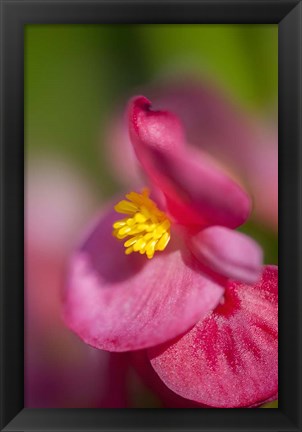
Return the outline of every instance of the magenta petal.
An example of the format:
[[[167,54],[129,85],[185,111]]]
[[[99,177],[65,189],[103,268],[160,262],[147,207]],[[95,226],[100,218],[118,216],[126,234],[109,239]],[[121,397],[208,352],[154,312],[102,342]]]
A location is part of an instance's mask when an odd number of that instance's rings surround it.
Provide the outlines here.
[[[252,239],[244,234],[224,227],[214,226],[203,230],[189,239],[189,244],[192,251],[198,260],[203,263],[214,271],[229,278],[248,283],[255,283],[259,278],[261,273],[263,253],[259,245]]]
[[[221,225],[231,228],[235,228],[245,222],[250,213],[250,200],[246,193],[233,181],[216,169],[204,158],[197,160],[194,152],[194,157],[188,152],[180,154],[166,154],[160,151],[154,151],[150,155],[150,160],[152,160],[152,168],[148,170],[149,176],[156,185],[164,192],[167,202],[167,207],[170,213],[179,223],[187,225],[198,225],[202,227],[213,225]]]
[[[259,404],[275,396],[278,389],[278,269],[274,266],[265,266],[261,279],[256,285],[250,286],[230,281],[226,289],[224,302],[186,334],[170,343],[149,350],[151,364],[160,377],[169,388],[181,396],[210,406],[223,408],[232,407],[246,407]]]
[[[111,210],[101,218],[94,227],[83,244],[74,255],[71,261],[65,298],[65,316],[68,326],[87,343],[97,348],[112,351],[124,351],[150,347],[168,340],[185,331],[197,322],[199,318],[217,305],[223,293],[223,288],[202,274],[199,269],[199,264],[189,251],[178,249],[171,240],[165,252],[158,252],[153,259],[149,260],[144,256],[135,253],[125,256],[123,243],[112,236],[112,224],[117,218],[117,214]]]
[[[151,180],[166,196],[168,209],[171,215],[181,224],[206,226],[213,225],[220,225],[234,228],[245,222],[250,212],[250,200],[246,193],[232,180],[204,157],[196,158],[196,154],[184,149],[180,123],[177,118],[167,112],[150,110],[150,102],[141,96],[131,101],[129,108],[129,120],[130,136],[139,160]]]

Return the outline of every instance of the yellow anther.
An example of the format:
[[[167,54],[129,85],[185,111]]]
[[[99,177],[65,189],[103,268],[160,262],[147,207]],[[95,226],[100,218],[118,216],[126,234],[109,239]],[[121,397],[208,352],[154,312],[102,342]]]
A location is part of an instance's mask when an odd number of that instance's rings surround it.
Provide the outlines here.
[[[170,239],[170,234],[167,232],[165,232],[160,239],[157,244],[157,250],[161,251],[165,249]]]
[[[125,220],[122,220],[118,221],[113,224],[113,228],[116,229],[118,229],[124,227],[126,225],[126,221]]]
[[[144,223],[147,219],[148,218],[141,213],[136,213],[134,217],[135,222],[140,223]]]
[[[129,214],[131,215],[138,211],[138,209],[137,205],[128,201],[124,200],[122,200],[114,207],[117,212],[120,213],[125,214]]]
[[[133,237],[132,237],[125,242],[124,245],[127,248],[131,246],[137,242],[138,238],[139,237],[135,236]]]
[[[146,248],[146,253],[148,258],[151,259],[153,256],[155,251],[156,243],[157,245],[157,240],[152,239],[147,245]]]
[[[122,240],[128,237],[124,244],[125,248],[125,254],[128,255],[135,251],[141,254],[146,254],[150,260],[156,251],[163,251],[166,247],[170,239],[170,222],[165,213],[158,209],[155,202],[150,199],[148,189],[144,189],[142,193],[132,192],[126,195],[127,200],[122,200],[113,208],[118,212],[129,216],[117,221],[113,225],[113,236],[118,239]]]
[[[125,254],[128,255],[132,253],[133,251],[133,247],[132,246],[125,249]]]
[[[128,233],[130,233],[132,229],[131,227],[127,226],[123,227],[119,230],[119,235],[121,236],[128,235]]]

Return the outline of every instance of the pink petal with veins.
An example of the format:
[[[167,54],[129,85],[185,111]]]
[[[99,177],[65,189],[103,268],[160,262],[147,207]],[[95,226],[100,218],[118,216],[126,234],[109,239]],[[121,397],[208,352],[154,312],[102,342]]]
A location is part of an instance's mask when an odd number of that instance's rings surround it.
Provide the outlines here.
[[[160,377],[169,388],[183,397],[208,405],[221,408],[246,407],[263,403],[267,400],[275,397],[278,390],[278,269],[274,266],[265,266],[260,281],[253,286],[234,282],[229,282],[226,288],[224,302],[183,336],[171,342],[149,350],[151,364]]]
[[[189,238],[189,246],[196,258],[214,271],[228,278],[235,279],[242,282],[251,283],[256,283],[261,274],[263,253],[261,248],[254,240],[242,233],[224,227],[214,226],[205,229]]]
[[[112,351],[128,351],[153,346],[168,340],[185,331],[197,322],[199,318],[217,305],[223,293],[223,288],[201,272],[199,263],[187,249],[176,243],[176,235],[164,252],[158,252],[151,260],[137,253],[125,256],[123,243],[112,236],[112,224],[117,218],[115,211],[110,211],[100,218],[82,245],[75,253],[70,263],[65,300],[65,318],[68,326],[87,343],[97,348]]]
[[[171,215],[181,224],[206,226],[213,225],[220,225],[234,228],[245,222],[250,212],[250,201],[248,196],[237,184],[204,158],[196,159],[196,152],[192,153],[184,149],[183,136],[180,132],[181,125],[177,118],[165,111],[151,111],[149,101],[142,96],[133,99],[129,105],[129,120],[130,136],[138,158],[152,182],[165,194],[167,201],[167,207]]]
[[[214,407],[202,404],[182,397],[165,385],[151,365],[148,354],[148,350],[137,350],[129,353],[131,366],[134,368],[138,375],[146,386],[157,395],[165,408],[214,408]],[[246,408],[256,408],[266,403],[274,401],[278,399],[278,392],[268,399],[249,406]]]

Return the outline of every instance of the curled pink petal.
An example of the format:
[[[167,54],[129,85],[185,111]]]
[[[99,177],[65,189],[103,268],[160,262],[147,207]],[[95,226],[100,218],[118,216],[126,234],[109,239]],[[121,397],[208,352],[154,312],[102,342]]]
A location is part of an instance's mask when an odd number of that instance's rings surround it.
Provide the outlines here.
[[[261,247],[253,240],[244,234],[224,227],[214,226],[205,229],[189,238],[189,245],[191,250],[198,260],[225,277],[248,283],[256,283],[261,274],[262,262],[263,255]]]
[[[185,331],[197,322],[199,318],[217,305],[223,293],[223,288],[201,273],[199,263],[190,252],[175,243],[175,235],[164,252],[160,252],[150,260],[137,253],[125,256],[123,243],[112,236],[112,224],[117,218],[117,214],[111,210],[99,220],[71,260],[65,296],[65,318],[68,326],[87,343],[97,348],[112,351],[124,351],[150,347],[168,340]]]
[[[180,224],[208,226],[213,225],[220,225],[234,228],[244,223],[250,212],[250,200],[246,193],[233,181],[203,157],[196,161],[196,154],[184,150],[180,122],[173,116],[173,125],[171,119],[171,114],[163,111],[150,111],[150,103],[146,98],[138,97],[129,104],[129,120],[130,136],[139,160],[152,182],[163,191],[167,200],[167,206],[170,213]]]
[[[152,92],[152,99],[157,107],[173,111],[182,121],[187,135],[188,141],[195,146],[202,149],[219,161],[225,164],[244,181],[253,197],[253,212],[256,217],[271,228],[276,229],[278,214],[278,140],[275,114],[272,122],[264,124],[258,119],[254,118],[237,105],[220,89],[215,87],[212,83],[199,80],[190,76],[181,79],[177,79],[173,82],[166,82],[159,86],[155,86]]]
[[[276,266],[265,266],[260,281],[253,286],[230,281],[226,288],[224,302],[183,336],[171,342],[149,350],[151,364],[160,377],[169,388],[183,397],[208,405],[221,408],[244,407],[260,404],[276,395],[278,389],[278,270]]]
[[[167,207],[171,215],[180,223],[187,225],[199,225],[203,227],[214,225],[221,225],[231,228],[235,228],[245,222],[250,213],[250,200],[246,193],[234,182],[205,161],[201,159],[197,160],[190,156],[189,152],[181,155],[167,155],[162,152],[153,152],[152,157],[155,170],[154,182],[159,183],[161,188],[166,195]]]

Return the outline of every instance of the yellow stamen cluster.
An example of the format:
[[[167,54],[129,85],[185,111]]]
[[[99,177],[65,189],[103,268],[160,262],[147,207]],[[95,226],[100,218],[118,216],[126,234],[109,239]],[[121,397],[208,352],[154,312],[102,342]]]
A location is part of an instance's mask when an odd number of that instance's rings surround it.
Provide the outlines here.
[[[163,251],[166,247],[170,239],[170,222],[164,212],[160,211],[154,202],[149,197],[149,193],[148,189],[144,189],[141,194],[135,192],[131,192],[126,195],[127,200],[122,200],[113,208],[118,212],[129,216],[117,221],[113,225],[113,236],[121,240],[130,237],[124,244],[126,249],[125,254],[127,255],[137,251],[141,254],[146,254],[150,260],[156,251]]]

